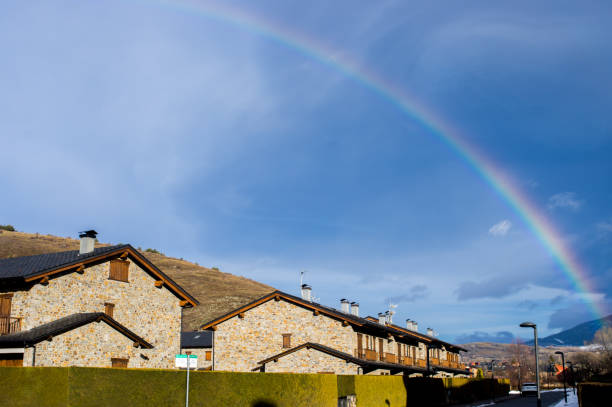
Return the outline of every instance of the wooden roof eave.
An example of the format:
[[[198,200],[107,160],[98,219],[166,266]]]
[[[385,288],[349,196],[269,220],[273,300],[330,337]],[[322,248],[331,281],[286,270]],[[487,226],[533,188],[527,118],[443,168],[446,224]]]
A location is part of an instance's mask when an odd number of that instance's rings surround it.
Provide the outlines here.
[[[49,270],[24,278],[25,282],[29,283],[67,271],[76,271],[90,264],[117,257],[127,258],[126,254],[131,255],[134,260],[143,268],[151,274],[163,281],[167,288],[175,295],[188,302],[192,306],[196,306],[200,303],[185,291],[131,246],[120,247],[113,251],[96,256],[91,257]]]

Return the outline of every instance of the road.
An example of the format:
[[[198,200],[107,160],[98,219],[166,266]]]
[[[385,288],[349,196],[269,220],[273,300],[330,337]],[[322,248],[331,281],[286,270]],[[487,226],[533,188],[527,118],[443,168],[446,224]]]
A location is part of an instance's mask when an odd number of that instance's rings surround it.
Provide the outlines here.
[[[527,397],[519,397],[505,401],[494,404],[505,407],[536,407],[537,403],[535,396],[529,396]],[[561,400],[563,399],[563,391],[556,391],[554,392],[545,392],[541,393],[542,402],[542,406],[545,407],[553,406]]]

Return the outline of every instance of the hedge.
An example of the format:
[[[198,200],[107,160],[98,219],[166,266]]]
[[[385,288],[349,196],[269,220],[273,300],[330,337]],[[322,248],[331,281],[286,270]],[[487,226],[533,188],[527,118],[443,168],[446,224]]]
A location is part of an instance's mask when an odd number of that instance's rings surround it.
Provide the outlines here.
[[[510,388],[507,382],[500,382],[489,379],[447,379],[395,376],[343,376],[311,374],[214,372],[190,372],[190,407],[215,406],[283,407],[337,407],[338,397],[356,394],[358,407],[381,406],[406,407],[446,405],[450,402],[467,402],[489,399],[494,389],[499,396]],[[182,371],[147,369],[121,369],[69,367],[65,368],[43,367],[0,367],[0,405],[19,407],[41,406],[58,407],[155,406],[184,405],[186,372]]]
[[[601,406],[603,401],[608,400],[608,403],[612,398],[612,383],[588,382],[578,384],[578,398],[580,407],[597,407]]]
[[[0,405],[20,407],[38,406],[87,407],[118,406],[153,406],[184,405],[186,372],[182,371],[143,369],[116,369],[71,367],[67,368],[20,368],[2,367],[0,371]],[[190,372],[190,407],[211,406],[286,407],[292,406],[337,407],[337,383],[335,375],[237,373],[231,372]]]

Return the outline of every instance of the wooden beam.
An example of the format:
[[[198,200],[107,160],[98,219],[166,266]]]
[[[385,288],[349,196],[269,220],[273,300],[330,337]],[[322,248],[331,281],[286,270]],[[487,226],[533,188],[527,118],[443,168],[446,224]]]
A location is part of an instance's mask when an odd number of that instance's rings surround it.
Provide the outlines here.
[[[162,280],[159,280],[155,281],[155,287],[157,288],[161,288],[163,286],[164,282]]]
[[[47,276],[43,277],[39,282],[42,286],[43,285],[47,286],[49,283],[49,277]]]
[[[320,313],[318,309],[315,309],[313,312],[313,314],[314,316],[318,316]]]
[[[279,295],[275,295],[274,300],[276,301],[280,301],[280,296]]]
[[[347,320],[343,320],[342,325],[343,326],[345,327],[349,325],[349,322]]]
[[[81,264],[76,270],[77,273],[82,274],[84,273],[84,270],[85,268],[83,264]]]
[[[133,345],[134,348],[138,348],[140,346],[139,342],[134,342]]]
[[[53,336],[49,336],[46,340],[50,342],[53,340]]]
[[[244,312],[240,312],[238,315],[238,316],[240,319],[244,319]]]
[[[181,300],[179,303],[180,306],[183,307],[187,306],[189,303],[189,301],[185,300]]]
[[[130,252],[126,251],[122,253],[120,257],[122,259],[126,259],[128,257],[129,253]]]
[[[216,325],[209,327],[214,331],[218,330],[217,329],[217,326]]]

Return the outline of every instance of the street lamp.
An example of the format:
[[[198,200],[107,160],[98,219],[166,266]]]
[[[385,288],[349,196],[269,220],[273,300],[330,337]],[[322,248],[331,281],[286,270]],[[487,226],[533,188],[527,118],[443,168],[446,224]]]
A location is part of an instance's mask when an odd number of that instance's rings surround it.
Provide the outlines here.
[[[529,328],[534,328],[534,345],[536,373],[537,398],[537,407],[542,407],[540,391],[539,365],[538,358],[538,346],[537,329],[537,325],[532,322],[524,322],[520,324],[520,327]]]
[[[562,368],[564,392],[564,395],[565,403],[567,403],[566,381],[565,375],[566,376],[565,368],[564,353],[561,351],[556,351],[555,354],[557,354],[561,355],[562,359]]]

